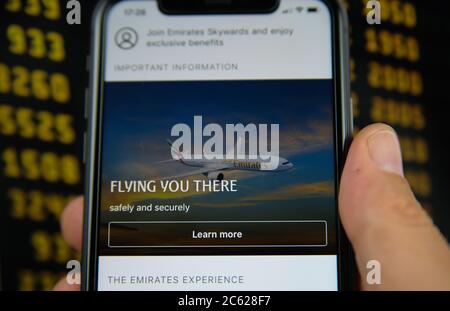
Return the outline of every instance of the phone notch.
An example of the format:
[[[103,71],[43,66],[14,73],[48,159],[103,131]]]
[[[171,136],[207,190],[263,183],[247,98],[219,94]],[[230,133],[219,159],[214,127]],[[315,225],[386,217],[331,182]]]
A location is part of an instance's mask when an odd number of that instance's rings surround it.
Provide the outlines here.
[[[255,1],[243,0],[193,0],[189,1],[183,0],[158,0],[158,5],[161,12],[170,15],[186,15],[209,14],[265,14],[274,12],[278,8],[280,0],[259,0]]]

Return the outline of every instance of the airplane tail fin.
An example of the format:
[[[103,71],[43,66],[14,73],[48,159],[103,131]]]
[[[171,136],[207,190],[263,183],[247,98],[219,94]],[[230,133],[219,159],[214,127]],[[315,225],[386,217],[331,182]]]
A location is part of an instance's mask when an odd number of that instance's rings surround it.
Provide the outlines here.
[[[182,160],[183,158],[183,156],[181,152],[175,148],[173,147],[173,143],[170,139],[166,139],[166,141],[169,145],[171,148],[172,154],[172,156],[175,155],[177,156],[173,158],[175,159],[173,160]]]

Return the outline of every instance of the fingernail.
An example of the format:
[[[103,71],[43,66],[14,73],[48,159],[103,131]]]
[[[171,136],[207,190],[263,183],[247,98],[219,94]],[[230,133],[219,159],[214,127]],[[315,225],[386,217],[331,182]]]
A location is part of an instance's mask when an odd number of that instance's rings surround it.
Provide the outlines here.
[[[368,139],[368,148],[369,154],[372,160],[377,167],[382,170],[399,175],[403,177],[404,176],[401,150],[398,138],[394,131],[387,130],[380,130],[372,134]]]

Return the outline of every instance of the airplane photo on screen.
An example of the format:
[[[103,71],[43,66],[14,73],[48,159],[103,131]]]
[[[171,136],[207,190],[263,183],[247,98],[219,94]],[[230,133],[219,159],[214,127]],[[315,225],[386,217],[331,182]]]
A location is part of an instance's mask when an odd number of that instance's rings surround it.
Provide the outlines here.
[[[264,172],[272,173],[275,172],[283,172],[291,170],[294,166],[291,162],[284,158],[280,157],[272,156],[271,161],[260,160],[258,156],[253,157],[247,156],[247,159],[239,159],[234,156],[235,152],[233,147],[228,154],[220,157],[222,159],[206,159],[204,156],[200,159],[186,158],[180,150],[175,149],[171,140],[167,138],[167,142],[176,156],[177,158],[165,161],[161,161],[158,163],[165,163],[175,161],[187,166],[197,168],[197,169],[177,175],[164,177],[161,179],[175,179],[199,175],[203,175],[209,180],[216,180],[220,181],[224,180],[226,171],[241,171]],[[240,154],[241,149],[245,148],[243,140],[239,138],[236,145],[236,154]]]

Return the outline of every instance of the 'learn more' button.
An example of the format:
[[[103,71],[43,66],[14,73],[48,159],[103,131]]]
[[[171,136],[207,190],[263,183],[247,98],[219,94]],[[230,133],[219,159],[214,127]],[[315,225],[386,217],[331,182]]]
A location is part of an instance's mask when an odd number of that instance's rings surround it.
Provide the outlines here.
[[[314,247],[327,246],[327,221],[311,221],[306,221],[148,221],[136,222],[132,221],[122,222],[110,222],[108,228],[108,246],[114,248],[129,248],[138,247],[142,248],[187,247]]]

